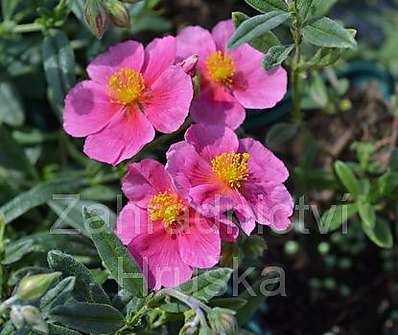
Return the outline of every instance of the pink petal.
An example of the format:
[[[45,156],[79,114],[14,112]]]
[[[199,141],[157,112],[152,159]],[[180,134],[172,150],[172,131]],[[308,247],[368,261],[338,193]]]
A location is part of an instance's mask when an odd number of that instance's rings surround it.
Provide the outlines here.
[[[199,96],[193,101],[192,106],[191,113],[193,121],[197,123],[202,123],[208,125],[216,125],[227,126],[233,129],[238,128],[244,121],[246,114],[245,110],[238,101],[223,88],[214,86],[206,81],[203,80]]]
[[[216,44],[217,49],[221,51],[224,51],[227,43],[228,41],[232,36],[235,30],[233,25],[232,20],[223,20],[225,21],[221,21],[213,28],[212,33],[212,35]]]
[[[287,73],[281,66],[269,72],[263,69],[262,62],[263,54],[248,45],[244,45],[230,53],[235,62],[236,72],[234,79],[233,96],[246,108],[253,108],[260,109],[273,107],[285,96],[287,89]]]
[[[206,66],[205,63],[210,54],[216,51],[216,47],[210,32],[198,26],[192,26],[182,29],[177,36],[177,59],[181,61],[186,58],[193,55],[198,55],[199,59],[198,64],[198,68],[202,71],[204,71]]]
[[[115,72],[121,68],[128,68],[140,72],[144,61],[144,49],[141,43],[133,41],[125,41],[127,42],[120,43],[112,47],[106,52],[98,56],[91,62],[87,68],[88,73],[90,78],[96,82],[103,85],[107,85],[110,76]]]
[[[143,114],[137,110],[125,110],[114,117],[106,128],[95,134],[87,137],[84,148],[84,152],[91,158],[103,162],[115,165],[128,158],[131,158],[141,150],[143,146],[153,140],[155,132],[152,126]]]
[[[192,144],[200,155],[209,162],[215,157],[223,153],[236,152],[239,146],[239,141],[237,135],[229,128],[220,126],[216,126],[197,124],[199,125],[192,125],[187,131],[185,135],[185,139],[188,143]]]
[[[223,241],[230,242],[235,242],[239,235],[239,228],[232,223],[227,224],[225,223],[220,223],[220,228],[219,226],[220,232],[220,236]]]
[[[173,144],[166,153],[167,159],[167,163],[166,168],[175,181],[176,186],[182,194],[188,195],[189,190],[194,186],[200,185],[204,183],[207,183],[214,178],[214,174],[208,162],[205,161],[196,151],[192,145],[184,141]]]
[[[148,222],[148,218],[147,211],[140,208],[131,202],[129,202],[122,210],[119,215],[117,220],[116,235],[119,237],[123,244],[128,245],[133,239],[142,234],[148,234],[153,233],[154,229],[153,224]]]
[[[183,262],[179,253],[178,241],[174,235],[170,235],[160,229],[152,234],[146,235],[141,235],[132,240],[128,247],[131,254],[135,257],[148,281],[148,286],[157,290],[163,287],[175,287],[190,279],[192,275],[192,271],[191,267]]]
[[[175,188],[172,180],[162,164],[154,160],[146,159],[138,163],[133,163],[128,166],[128,173],[124,178],[122,184],[122,190],[129,200],[135,203],[142,208],[146,208],[148,202],[155,194],[168,191],[174,192]]]
[[[253,210],[256,215],[257,221],[261,224],[270,226],[274,229],[279,231],[287,229],[290,224],[289,218],[293,212],[294,203],[289,193],[283,184],[278,184],[271,183],[267,184],[251,184],[245,185],[244,195],[250,204]]]
[[[250,176],[249,181],[262,182],[271,182],[281,183],[287,180],[289,173],[283,162],[279,159],[269,150],[258,141],[250,138],[240,140],[239,152],[246,152],[250,154],[249,165]]]
[[[176,52],[176,41],[175,37],[167,36],[168,37],[154,39],[145,49],[145,61],[142,72],[144,73],[145,82],[150,87],[155,80],[171,65],[175,64]]]
[[[64,121],[63,125],[66,132],[72,136],[79,137],[83,137],[97,132],[101,130],[109,123],[111,119],[121,108],[119,105],[111,104],[110,100],[104,87],[92,81],[82,81],[69,91],[69,92],[65,99],[65,109],[63,117]]]
[[[195,213],[190,219],[190,225],[185,231],[177,236],[180,255],[184,263],[196,268],[208,268],[213,266],[218,263],[221,250],[221,241],[218,229],[215,224],[211,224],[208,220]]]
[[[193,95],[192,81],[190,76],[185,73],[179,66],[171,66],[167,68],[153,84],[150,89],[148,101],[144,103],[144,111],[147,117],[155,128],[159,131],[165,133],[170,133],[177,130],[181,126],[188,114]]]

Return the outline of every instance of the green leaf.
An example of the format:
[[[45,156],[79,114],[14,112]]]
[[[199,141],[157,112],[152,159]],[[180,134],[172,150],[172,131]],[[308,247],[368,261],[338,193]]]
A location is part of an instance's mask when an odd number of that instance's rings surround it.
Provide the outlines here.
[[[298,0],[298,9],[299,15],[303,23],[304,22],[311,16],[312,9],[313,11],[314,6],[316,6],[319,1],[320,0]]]
[[[331,48],[320,48],[313,57],[314,58],[310,59],[306,65],[308,67],[312,67],[316,69],[318,69],[329,66],[334,65],[341,57],[343,51],[341,49]]]
[[[346,188],[352,195],[355,199],[356,198],[361,194],[361,189],[360,184],[349,165],[341,161],[336,161],[334,165],[335,170],[337,175],[342,183]]]
[[[113,334],[124,325],[124,319],[122,314],[116,309],[110,305],[102,304],[76,303],[58,306],[51,310],[50,317],[64,325],[73,329],[92,334]]]
[[[25,117],[21,100],[18,93],[14,87],[10,82],[6,81],[0,81],[0,124],[3,123],[7,124],[11,126],[19,126],[23,124]]]
[[[317,17],[321,17],[326,15],[337,2],[339,0],[316,0],[318,1],[314,1],[313,12],[313,16]]]
[[[11,320],[9,320],[1,327],[3,327],[0,333],[0,335],[15,335],[15,330],[13,324]]]
[[[327,89],[325,84],[323,80],[319,74],[315,71],[313,71],[312,76],[312,81],[309,88],[309,94],[311,98],[316,104],[318,106],[324,109],[327,105],[329,100]]]
[[[45,203],[52,198],[54,194],[59,194],[71,192],[76,192],[80,187],[86,183],[85,179],[75,178],[63,178],[39,184],[30,190],[17,196],[7,203],[0,207],[0,214],[4,214],[5,222],[8,223],[19,217],[31,209]]]
[[[280,45],[280,42],[278,38],[273,32],[269,31],[268,31],[249,42],[249,45],[261,52],[265,53],[272,47],[278,45]],[[232,14],[232,18],[235,28],[238,28],[242,23],[248,19],[249,19],[249,16],[241,12],[233,12]]]
[[[292,139],[296,135],[298,131],[298,125],[291,123],[284,122],[273,125],[267,134],[266,139],[266,144],[270,149],[275,149],[286,143]]]
[[[282,64],[287,58],[294,48],[294,45],[289,45],[285,46],[281,45],[279,45],[270,48],[264,58],[263,63],[264,68],[268,71]]]
[[[233,270],[228,268],[220,268],[208,271],[207,271],[195,277],[189,281],[179,286],[177,289],[178,290],[186,294],[202,300],[206,302],[215,296],[219,295],[225,292],[227,288],[227,284],[232,274]]]
[[[343,27],[338,23],[326,17],[323,17],[307,25],[302,29],[303,37],[307,42],[320,47],[333,48],[354,48],[357,44],[351,32]]]
[[[358,203],[358,209],[359,215],[364,225],[365,225],[372,229],[375,227],[376,219],[376,215],[374,207],[369,203],[362,203],[360,200]]]
[[[227,44],[228,49],[234,49],[245,43],[248,43],[252,41],[267,32],[275,28],[285,22],[290,16],[291,14],[280,11],[273,11],[266,14],[256,16],[245,21],[238,27],[231,38]]]
[[[212,307],[221,307],[231,309],[237,311],[242,308],[247,304],[247,300],[242,298],[236,297],[232,297],[234,298],[217,298],[213,299],[209,302],[209,306]]]
[[[289,10],[288,6],[285,1],[281,0],[245,0],[245,2],[257,10],[263,13],[265,13],[274,10],[288,11]]]
[[[393,238],[390,226],[387,222],[380,218],[377,218],[374,228],[372,228],[366,224],[362,220],[362,227],[365,233],[371,241],[381,248],[393,248]]]
[[[48,291],[40,300],[40,309],[43,314],[47,315],[50,310],[54,307],[58,305],[64,304],[69,297],[70,297],[75,285],[76,280],[75,277],[66,277],[53,288]]]
[[[321,227],[326,228],[328,232],[332,232],[336,230],[349,219],[353,216],[358,212],[358,208],[356,204],[346,204],[342,205],[333,206],[322,215],[320,223]]]
[[[3,16],[4,21],[8,21],[11,20],[19,3],[22,1],[20,0],[1,0],[1,8]]]
[[[52,324],[48,324],[49,330],[49,335],[80,335],[80,333],[71,329],[66,328],[61,326]]]
[[[0,127],[0,166],[7,169],[19,171],[33,175],[35,174],[34,168],[30,163],[22,147],[16,142],[8,131],[4,127]]]
[[[16,262],[20,260],[26,255],[32,252],[35,248],[34,243],[33,245],[33,240],[29,239],[25,240],[10,242],[10,243],[6,245],[5,252],[5,256],[1,263],[1,264],[6,265],[8,265]]]
[[[48,86],[48,98],[54,110],[61,120],[64,102],[64,98],[66,94],[75,83],[75,60],[73,50],[65,33],[59,30],[51,30],[43,41],[42,49],[43,57],[43,63]]]
[[[107,207],[99,203],[92,201],[80,201],[75,198],[71,197],[72,198],[65,198],[55,199],[48,202],[49,207],[60,217],[57,220],[54,228],[59,229],[57,228],[63,229],[64,225],[65,224],[77,230],[82,234],[89,236],[85,226],[84,211],[85,208],[93,209],[98,209],[98,215],[104,215],[104,219],[109,223],[111,229],[113,229],[115,225],[116,219],[116,214]]]
[[[145,281],[139,268],[136,264],[126,248],[115,234],[106,226],[105,222],[95,215],[86,211],[87,228],[102,260],[114,279],[117,281],[120,286],[134,296],[141,297],[145,296],[147,293],[147,289]]]
[[[94,279],[89,269],[75,259],[71,256],[56,250],[55,250],[48,253],[48,262],[51,269],[55,271],[61,271],[64,277],[70,276],[74,276],[76,279],[74,291],[74,295],[77,300],[91,302],[110,304],[109,298],[103,289]]]

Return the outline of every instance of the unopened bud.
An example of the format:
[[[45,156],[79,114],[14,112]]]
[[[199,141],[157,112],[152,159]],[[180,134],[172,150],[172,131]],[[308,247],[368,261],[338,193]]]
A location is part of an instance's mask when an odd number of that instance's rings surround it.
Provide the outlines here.
[[[237,334],[238,328],[237,320],[236,320],[234,311],[228,309],[216,307],[211,310],[208,314],[208,319],[211,327],[216,334],[225,335],[232,335]]]
[[[24,324],[24,318],[21,312],[21,308],[16,306],[12,306],[10,314],[10,318],[14,326],[18,329],[22,328]]]
[[[193,55],[185,59],[179,63],[177,65],[181,67],[185,73],[186,73],[192,77],[194,76],[196,72],[196,68],[198,61],[199,57],[197,55]]]
[[[21,313],[23,317],[25,322],[29,325],[35,330],[39,331],[41,333],[47,334],[48,332],[48,327],[42,316],[40,312],[36,307],[32,306],[23,306],[21,309]]]
[[[98,39],[102,38],[107,26],[108,20],[108,13],[106,9],[102,3],[102,0],[87,0],[84,11],[84,16],[88,26],[93,33],[95,34]]]
[[[119,27],[126,28],[130,27],[130,18],[129,13],[126,7],[122,3],[117,0],[109,0],[106,2],[106,6],[109,12],[111,22],[116,26]]]
[[[34,300],[39,298],[45,293],[46,293],[52,283],[61,276],[61,272],[56,272],[48,274],[40,274],[27,277],[23,278],[20,283],[18,287],[16,295],[23,299],[30,300]]]

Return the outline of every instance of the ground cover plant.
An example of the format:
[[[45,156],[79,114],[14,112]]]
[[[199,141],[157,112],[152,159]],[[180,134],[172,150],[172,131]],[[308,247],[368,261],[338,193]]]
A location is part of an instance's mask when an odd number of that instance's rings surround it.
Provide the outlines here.
[[[366,1],[359,5],[345,0],[230,0],[226,1],[96,0],[1,0],[0,35],[0,335],[21,334],[75,335],[80,334],[395,334],[398,324],[395,247],[397,214],[398,162],[398,106],[396,96],[398,3],[394,1]]]

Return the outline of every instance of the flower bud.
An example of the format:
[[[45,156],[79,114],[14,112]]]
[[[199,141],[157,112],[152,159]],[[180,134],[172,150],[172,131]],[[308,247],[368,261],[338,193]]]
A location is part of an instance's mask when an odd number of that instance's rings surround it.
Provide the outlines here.
[[[102,0],[87,0],[85,5],[84,14],[85,19],[90,30],[95,34],[98,39],[101,39],[106,29],[107,24],[108,20],[108,13],[106,9],[102,3]]]
[[[41,333],[48,333],[48,327],[42,316],[40,312],[36,307],[32,306],[23,306],[21,309],[21,313],[25,321],[28,325],[32,326],[33,329],[38,331]]]
[[[15,328],[19,329],[23,327],[25,320],[24,322],[24,318],[21,312],[21,308],[17,306],[12,306],[10,314],[10,318]]]
[[[179,63],[177,65],[181,67],[185,73],[186,73],[192,77],[194,77],[194,76],[196,72],[196,67],[199,59],[197,55],[193,55],[185,59]]]
[[[130,27],[130,17],[129,13],[127,9],[122,3],[117,0],[108,0],[106,3],[107,8],[109,12],[111,21],[115,26],[123,28],[127,28]]]
[[[34,300],[39,298],[45,293],[46,293],[50,286],[55,280],[61,276],[61,272],[55,272],[48,274],[40,274],[27,277],[23,278],[20,283],[18,287],[16,295],[23,299],[30,300]]]
[[[232,335],[236,334],[238,330],[238,326],[234,311],[228,309],[216,307],[211,310],[208,314],[208,318],[210,325],[212,329],[216,334],[223,335]]]

